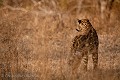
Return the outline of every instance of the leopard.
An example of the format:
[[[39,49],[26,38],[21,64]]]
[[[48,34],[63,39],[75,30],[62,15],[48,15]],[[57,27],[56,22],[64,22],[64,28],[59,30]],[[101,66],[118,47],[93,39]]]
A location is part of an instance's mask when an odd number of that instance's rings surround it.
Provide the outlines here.
[[[92,54],[93,65],[93,69],[96,70],[98,67],[98,50],[99,44],[98,35],[96,31],[89,20],[87,19],[83,19],[79,20],[78,18],[77,22],[78,24],[75,30],[76,30],[78,34],[73,38],[71,48],[70,54],[71,53],[69,60],[69,65],[73,66],[72,67],[72,72],[74,75],[77,71],[80,65],[82,60],[83,60],[83,68],[86,72],[87,71],[88,63],[88,55],[91,54]]]

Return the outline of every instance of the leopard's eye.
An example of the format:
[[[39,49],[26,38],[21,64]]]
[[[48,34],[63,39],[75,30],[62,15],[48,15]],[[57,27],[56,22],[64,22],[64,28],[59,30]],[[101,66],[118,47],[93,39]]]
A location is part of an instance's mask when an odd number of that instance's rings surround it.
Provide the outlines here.
[[[86,21],[89,22],[89,20]]]
[[[82,22],[79,24],[84,25],[84,23]]]

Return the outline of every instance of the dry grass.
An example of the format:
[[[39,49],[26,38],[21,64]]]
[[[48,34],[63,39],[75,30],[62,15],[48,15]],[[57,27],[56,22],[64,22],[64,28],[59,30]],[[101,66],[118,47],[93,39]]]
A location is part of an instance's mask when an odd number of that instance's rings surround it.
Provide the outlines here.
[[[37,15],[31,12],[14,11],[7,9],[1,9],[0,12],[0,55],[1,53],[0,60],[0,76],[1,76],[0,80],[70,80],[71,76],[73,76],[69,73],[71,72],[70,67],[67,63],[69,54],[71,41],[73,37],[77,34],[74,29],[75,29],[75,19],[73,15],[62,15],[64,16],[61,22],[58,15],[49,15],[43,16],[40,14]],[[91,16],[91,21],[95,27],[98,32],[99,40],[100,40],[99,53],[99,68],[97,72],[92,71],[92,63],[91,54],[89,57],[90,61],[89,62],[88,71],[84,73],[81,72],[81,69],[78,70],[78,80],[120,80],[120,39],[119,30],[120,32],[119,24],[120,26],[119,20],[116,20],[113,18],[116,21],[111,21],[110,26],[106,24],[102,27],[101,28],[102,24],[99,23],[99,19],[93,18],[93,20]],[[106,28],[109,26],[111,28]],[[81,17],[82,13],[81,15],[78,15]],[[114,29],[112,28],[114,25]],[[115,25],[113,24],[116,23]]]

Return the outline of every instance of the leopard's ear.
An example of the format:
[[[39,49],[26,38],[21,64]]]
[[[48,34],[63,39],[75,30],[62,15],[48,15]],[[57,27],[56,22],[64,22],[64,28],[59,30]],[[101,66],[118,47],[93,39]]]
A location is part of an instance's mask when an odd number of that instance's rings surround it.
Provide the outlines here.
[[[81,20],[77,19],[79,24],[81,23]]]
[[[87,20],[88,23],[89,21],[89,19],[85,19]]]
[[[89,20],[86,21],[89,22]]]

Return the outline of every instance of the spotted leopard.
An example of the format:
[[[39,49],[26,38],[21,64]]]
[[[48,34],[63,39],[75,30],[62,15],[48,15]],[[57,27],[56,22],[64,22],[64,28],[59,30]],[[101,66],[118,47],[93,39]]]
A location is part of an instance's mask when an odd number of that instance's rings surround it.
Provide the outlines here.
[[[81,19],[83,20],[78,20],[78,25],[76,29],[76,30],[78,33],[79,34],[75,36],[72,42],[71,51],[71,55],[69,59],[69,63],[72,67],[72,72],[75,73],[76,73],[79,66],[81,62],[82,59],[83,61],[84,70],[87,70],[88,59],[88,55],[91,54],[92,54],[93,64],[93,69],[95,69],[96,71],[98,64],[98,49],[99,43],[98,36],[96,31],[93,27],[88,19]]]

